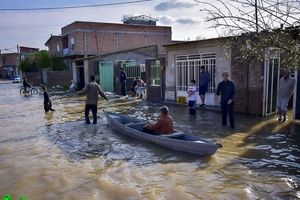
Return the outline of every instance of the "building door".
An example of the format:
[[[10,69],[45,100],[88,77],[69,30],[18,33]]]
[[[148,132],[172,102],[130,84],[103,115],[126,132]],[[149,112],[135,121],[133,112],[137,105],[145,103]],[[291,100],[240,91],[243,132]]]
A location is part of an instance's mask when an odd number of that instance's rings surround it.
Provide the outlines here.
[[[121,68],[123,68],[126,73],[127,77],[126,84],[126,89],[127,91],[131,91],[133,82],[136,77],[141,77],[141,73],[140,66],[139,64],[138,66],[135,60],[126,60],[121,63]]]
[[[102,88],[105,92],[114,92],[114,70],[113,63],[111,62],[100,62],[99,65],[99,78],[100,84]]]
[[[152,59],[148,59],[145,64],[146,66],[146,74],[147,94],[147,100],[151,102],[160,102],[162,99],[162,93],[161,74],[161,64],[160,60]]]
[[[79,91],[80,90],[84,88],[85,84],[84,76],[85,78],[84,71],[84,67],[77,67],[78,72],[78,76],[76,76],[80,79],[78,79],[78,83],[77,87]]]
[[[279,57],[270,57],[265,60],[264,74],[264,96],[263,115],[266,116],[270,115],[276,112],[277,94],[278,85],[279,81],[279,69],[280,71]]]

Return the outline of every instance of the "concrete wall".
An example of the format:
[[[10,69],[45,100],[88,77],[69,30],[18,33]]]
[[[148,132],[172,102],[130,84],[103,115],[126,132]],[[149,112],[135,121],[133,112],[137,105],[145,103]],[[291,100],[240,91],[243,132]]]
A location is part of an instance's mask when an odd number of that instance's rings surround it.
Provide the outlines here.
[[[181,45],[178,45],[167,47],[167,56],[166,79],[166,89],[165,96],[166,100],[175,100],[177,96],[187,96],[186,92],[180,92],[176,91],[176,55],[184,55],[204,53],[216,53],[216,73],[215,80],[216,86],[222,79],[222,74],[225,70],[231,74],[231,50],[223,47],[222,44],[217,41],[200,41],[202,42],[189,43]],[[207,93],[206,98],[207,99],[206,104],[211,105],[219,105],[219,98],[215,98],[214,94]],[[200,100],[199,95],[197,95],[198,97],[197,103],[199,104]]]
[[[52,86],[59,85],[65,87],[69,87],[71,85],[71,81],[72,77],[70,72],[68,71],[48,71],[47,74],[47,86],[51,87]]]
[[[40,81],[42,81],[41,74],[40,72],[26,72],[25,75],[27,79],[28,83],[29,83],[35,86],[39,86],[42,82]]]
[[[44,84],[50,87],[58,85],[65,87],[69,87],[71,85],[71,81],[72,77],[70,72],[68,71],[51,71],[43,70],[44,73],[38,72],[28,72],[24,75],[26,76],[29,83],[35,86],[39,86],[40,84]],[[42,83],[42,73],[43,75],[43,79],[44,79]]]

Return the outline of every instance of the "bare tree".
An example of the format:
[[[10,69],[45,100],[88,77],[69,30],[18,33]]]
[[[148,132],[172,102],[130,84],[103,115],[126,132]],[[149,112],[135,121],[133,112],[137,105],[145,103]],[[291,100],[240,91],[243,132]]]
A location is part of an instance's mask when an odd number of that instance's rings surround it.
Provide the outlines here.
[[[226,42],[230,43],[234,42],[241,47],[241,54],[244,59],[250,59],[254,56],[263,61],[265,50],[271,47],[280,49],[284,56],[282,56],[282,66],[288,68],[299,68],[300,64],[300,33],[300,0],[221,0],[207,1],[193,0],[204,7],[199,11],[206,13],[206,22],[210,22],[212,25],[211,27],[216,29],[220,36],[233,36]]]

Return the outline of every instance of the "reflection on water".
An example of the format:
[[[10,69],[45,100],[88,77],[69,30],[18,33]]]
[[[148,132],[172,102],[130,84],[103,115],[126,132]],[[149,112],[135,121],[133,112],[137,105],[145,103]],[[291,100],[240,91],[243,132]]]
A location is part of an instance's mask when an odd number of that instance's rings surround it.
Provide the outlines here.
[[[176,122],[176,128],[183,131],[222,143],[223,147],[214,156],[201,158],[164,149],[152,144],[128,138],[119,133],[112,130],[100,109],[98,125],[85,125],[83,119],[84,97],[80,97],[56,93],[51,98],[56,112],[44,114],[41,95],[22,97],[18,95],[18,86],[11,84],[0,84],[0,196],[7,194],[12,194],[15,200],[20,194],[30,199],[295,199],[300,198],[300,135],[300,125],[295,123],[278,124],[272,119],[263,119],[241,115],[237,117],[237,130],[222,129],[220,125],[220,117],[218,113],[205,111],[198,112],[196,118],[190,118],[185,107],[170,107],[171,112]],[[152,121],[158,116],[158,106],[148,105],[144,102],[127,99],[113,99],[107,103],[101,102],[100,107],[108,110],[126,113],[131,116]]]

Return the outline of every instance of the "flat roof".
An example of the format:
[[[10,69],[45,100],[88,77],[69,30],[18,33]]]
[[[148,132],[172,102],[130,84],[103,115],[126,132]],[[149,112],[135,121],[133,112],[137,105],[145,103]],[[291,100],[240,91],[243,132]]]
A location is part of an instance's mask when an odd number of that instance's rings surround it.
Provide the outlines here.
[[[143,27],[150,27],[167,28],[171,28],[171,26],[163,26],[151,25],[135,24],[131,24],[115,23],[102,22],[98,22],[82,21],[75,21],[61,28],[65,28],[71,25],[76,24],[89,24],[93,25],[91,24],[98,25],[104,25],[121,26],[125,26],[130,27],[130,26],[134,27],[138,26]]]
[[[178,41],[175,43],[168,44],[164,45],[163,46],[167,48],[170,47],[182,45],[188,45],[200,43],[205,42],[212,41],[223,40],[232,38],[232,36],[227,36],[229,37],[225,37],[211,38],[199,40],[187,41]]]

